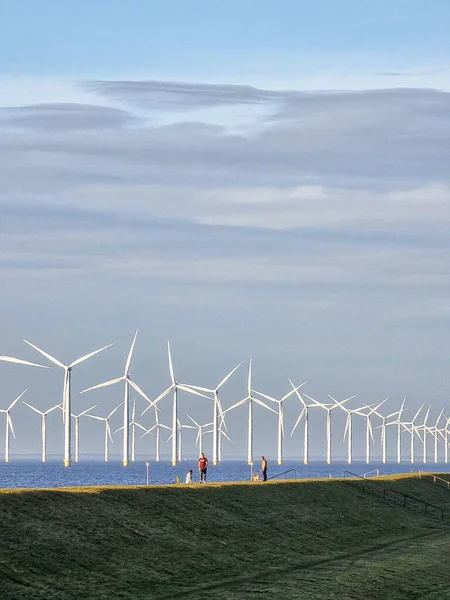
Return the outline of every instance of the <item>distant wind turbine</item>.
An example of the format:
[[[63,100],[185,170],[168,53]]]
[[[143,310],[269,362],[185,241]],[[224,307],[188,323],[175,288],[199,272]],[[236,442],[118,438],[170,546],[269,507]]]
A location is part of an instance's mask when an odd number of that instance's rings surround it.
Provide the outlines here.
[[[303,461],[306,466],[309,462],[309,409],[318,406],[315,404],[309,404],[305,402],[301,394],[296,390],[296,394],[303,407],[295,423],[290,435],[292,437],[298,425],[301,423],[302,419],[304,420],[304,446]],[[294,390],[296,389],[292,381],[289,379],[290,384]]]
[[[108,463],[109,453],[109,448],[108,439],[113,441],[111,432],[110,421],[111,418],[115,413],[122,405],[124,403],[121,403],[113,409],[107,416],[108,417],[103,417],[95,415],[89,413],[85,415],[88,417],[96,420],[103,421],[105,424],[104,449],[104,461]]]
[[[254,392],[268,400],[278,404],[278,422],[277,445],[277,461],[280,466],[283,460],[283,448],[284,426],[284,421],[283,404],[285,400],[295,393],[303,386],[307,383],[306,381],[301,384],[290,391],[286,394],[280,399],[274,398],[261,392],[256,391]]]
[[[147,429],[136,421],[136,399],[133,399],[132,415],[130,423],[131,429],[131,462],[135,462],[136,438],[136,428],[140,429],[146,433]],[[118,429],[114,431],[114,433],[123,430],[123,426]],[[156,406],[154,410],[157,410]]]
[[[249,364],[249,368],[247,392],[247,396],[229,408],[228,412],[246,403],[248,404],[248,447],[247,460],[249,465],[253,465],[253,403],[256,403],[268,410],[276,414],[277,412],[258,399],[253,396],[252,385],[252,362],[250,358]]]
[[[370,446],[371,438],[373,442],[373,430],[371,422],[371,418],[373,414],[380,415],[377,412],[380,407],[385,403],[387,399],[386,399],[374,406],[372,405],[364,405],[368,412],[362,415],[366,418],[366,464],[370,463]]]
[[[129,462],[129,428],[130,424],[129,413],[129,402],[130,386],[143,398],[148,402],[150,408],[154,404],[137,384],[130,378],[130,369],[131,361],[138,333],[138,329],[137,329],[134,336],[126,361],[124,373],[121,377],[98,384],[82,391],[81,394],[94,390],[124,382],[125,386],[124,387],[123,416],[123,427],[121,428],[123,431],[123,451],[122,462],[123,466],[128,466]]]
[[[173,391],[172,418],[172,435],[170,437],[172,444],[172,466],[177,465],[178,451],[178,390],[180,390],[206,398],[208,397],[192,388],[178,382],[175,378],[173,365],[170,347],[170,343],[168,341],[168,351],[169,369],[171,381],[171,385],[153,401],[152,405],[156,405],[163,398]],[[152,406],[149,406],[140,414],[142,415]]]
[[[76,366],[106,349],[112,346],[114,344],[110,344],[81,357],[70,364],[66,365],[38,347],[25,340],[23,341],[32,347],[50,361],[60,367],[64,370],[63,399],[62,405],[63,407],[63,417],[65,430],[64,433],[64,466],[69,467],[71,463],[71,377],[71,371]]]
[[[155,462],[160,462],[160,447],[161,433],[161,429],[171,430],[170,427],[164,424],[160,423],[159,418],[158,412],[158,408],[154,405],[155,413],[155,419],[156,423],[152,427],[145,431],[145,433],[140,437],[142,438],[152,433],[154,429],[156,434],[155,451]]]
[[[341,409],[345,411],[347,415],[346,423],[344,432],[343,441],[347,438],[347,460],[348,464],[351,464],[353,459],[353,415],[365,416],[364,412],[360,412],[364,409],[364,406],[356,409],[348,409],[341,405]]]
[[[73,414],[73,412],[71,416],[74,418],[75,428],[75,462],[79,463],[79,421],[80,417],[85,416],[92,410],[97,407],[99,405],[95,405],[83,411],[77,415]]]
[[[213,409],[213,461],[213,465],[217,465],[219,459],[218,455],[219,439],[218,441],[219,431],[219,412],[223,421],[223,412],[219,397],[219,391],[222,387],[235,372],[244,362],[240,362],[237,366],[232,369],[219,383],[215,388],[209,388],[191,385],[187,385],[187,387],[196,390],[212,393],[214,402]]]
[[[38,414],[40,414],[42,419],[41,423],[42,441],[42,457],[41,459],[44,464],[46,461],[46,427],[47,415],[58,408],[62,408],[61,405],[56,405],[44,412],[40,410],[28,403],[22,400],[22,403]]]
[[[326,412],[327,417],[326,424],[326,433],[327,445],[326,456],[327,464],[331,464],[332,460],[331,457],[332,441],[331,418],[331,414],[333,410],[343,406],[342,405],[355,397],[355,395],[338,402],[338,401],[328,394],[327,394],[330,399],[333,400],[333,404],[328,403],[328,404],[318,402],[306,394],[304,395],[319,407],[323,408]]]
[[[0,413],[5,413],[6,417],[5,446],[5,462],[8,463],[9,461],[9,454],[10,440],[9,435],[10,431],[15,439],[16,437],[14,431],[11,415],[10,413],[12,409],[16,404],[20,400],[27,390],[24,390],[9,406],[7,409],[0,409]]]
[[[212,422],[202,425],[201,425],[196,421],[188,414],[186,416],[190,419],[194,426],[185,426],[186,428],[190,428],[197,429],[197,435],[195,444],[198,448],[199,455],[201,455],[203,451],[203,440],[204,428],[205,428],[210,426],[214,424]]]

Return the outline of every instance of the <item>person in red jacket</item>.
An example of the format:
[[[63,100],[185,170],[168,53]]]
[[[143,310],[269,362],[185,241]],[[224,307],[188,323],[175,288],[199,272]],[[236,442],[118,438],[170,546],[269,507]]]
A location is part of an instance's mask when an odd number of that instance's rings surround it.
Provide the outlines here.
[[[208,460],[205,456],[203,452],[199,459],[198,463],[198,467],[200,475],[200,482],[206,482],[207,470]]]

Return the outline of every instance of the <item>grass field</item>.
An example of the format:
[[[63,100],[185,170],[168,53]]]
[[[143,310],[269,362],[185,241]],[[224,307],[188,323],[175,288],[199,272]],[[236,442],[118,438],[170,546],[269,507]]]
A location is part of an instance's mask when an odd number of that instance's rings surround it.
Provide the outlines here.
[[[17,600],[90,599],[237,599],[369,599],[392,600],[403,598],[450,599],[450,492],[425,480],[404,476],[384,479],[385,485],[445,507],[445,521],[385,501],[363,490],[361,482],[347,483],[337,480],[256,484],[218,484],[140,488],[79,488],[68,490],[0,490],[0,598]]]

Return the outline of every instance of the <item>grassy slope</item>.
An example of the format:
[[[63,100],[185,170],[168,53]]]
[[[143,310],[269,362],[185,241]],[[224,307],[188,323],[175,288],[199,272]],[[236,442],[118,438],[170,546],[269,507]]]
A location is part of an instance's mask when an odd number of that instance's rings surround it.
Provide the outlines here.
[[[365,492],[356,484],[328,480],[303,483],[282,483],[134,488],[110,488],[69,491],[0,491],[0,599],[139,599],[190,598],[194,599],[293,598],[317,599],[348,598],[384,599],[407,598],[450,598],[450,525],[388,503]],[[450,492],[426,482],[403,477],[390,481],[389,485],[447,507],[450,521]]]

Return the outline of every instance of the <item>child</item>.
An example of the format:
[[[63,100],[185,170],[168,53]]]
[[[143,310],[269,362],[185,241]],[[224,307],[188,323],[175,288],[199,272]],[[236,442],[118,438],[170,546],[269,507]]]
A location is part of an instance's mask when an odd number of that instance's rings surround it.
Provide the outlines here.
[[[193,470],[189,470],[186,475],[185,483],[187,484],[191,484],[192,482],[192,478]]]

